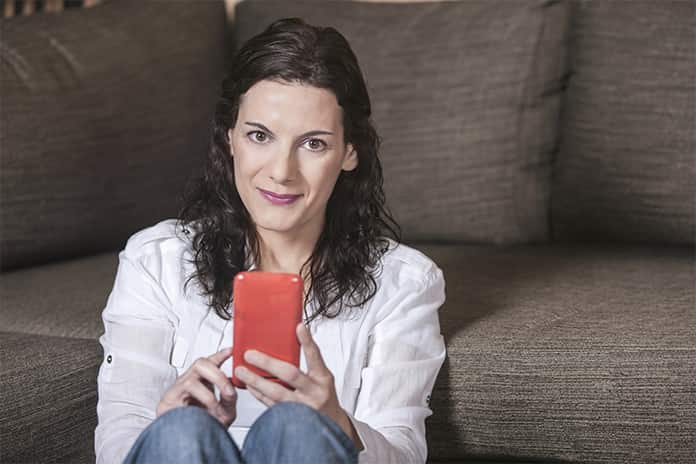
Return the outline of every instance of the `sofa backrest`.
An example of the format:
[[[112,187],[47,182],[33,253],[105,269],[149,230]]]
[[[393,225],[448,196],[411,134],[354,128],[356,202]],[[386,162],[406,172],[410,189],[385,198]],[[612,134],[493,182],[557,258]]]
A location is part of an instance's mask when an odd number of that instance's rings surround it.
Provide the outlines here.
[[[238,44],[279,17],[301,16],[311,23],[336,26],[350,41],[365,73],[372,100],[374,121],[383,140],[381,153],[388,201],[408,241],[509,244],[563,240],[613,240],[694,244],[696,160],[693,1],[635,2],[627,9],[622,3],[560,0],[431,2],[398,4],[277,0],[239,3],[235,31]],[[200,167],[208,147],[210,120],[227,56],[224,5],[214,2],[148,2],[120,0],[85,9],[3,20],[0,39],[3,68],[0,144],[0,269],[4,270],[115,249],[134,231],[176,213],[185,180]]]
[[[204,162],[208,145],[210,125],[224,67],[226,23],[224,4],[217,2],[144,2],[137,0],[108,1],[87,9],[67,10],[58,14],[39,14],[2,20],[1,48],[2,58],[2,105],[0,131],[0,267],[5,270],[120,248],[134,231],[177,213],[185,179]]]
[[[691,0],[662,2],[645,0],[632,2],[596,1],[574,1],[572,7],[569,53],[570,76],[563,106],[560,150],[555,164],[551,199],[553,239],[566,241],[587,240],[610,240],[647,243],[694,244],[696,235],[696,52],[695,3]]]
[[[295,1],[276,0],[270,1],[243,1],[236,6],[234,31],[237,45],[262,30],[275,19],[297,15],[313,25],[336,27],[349,41],[365,74],[373,110],[373,120],[382,139],[380,154],[383,165],[387,200],[408,241],[492,243],[496,244],[548,241],[548,212],[552,154],[556,145],[562,83],[565,71],[565,36],[567,29],[567,3],[542,0],[523,1],[468,0],[460,2],[382,3]]]

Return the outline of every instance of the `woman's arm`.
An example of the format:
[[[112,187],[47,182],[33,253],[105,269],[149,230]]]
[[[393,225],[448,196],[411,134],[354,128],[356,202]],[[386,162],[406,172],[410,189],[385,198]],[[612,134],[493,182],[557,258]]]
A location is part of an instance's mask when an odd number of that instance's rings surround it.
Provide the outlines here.
[[[428,402],[437,376],[446,356],[445,342],[440,332],[438,310],[445,300],[445,284],[442,271],[433,265],[420,281],[414,281],[408,285],[402,285],[396,293],[380,311],[377,322],[371,330],[367,365],[362,370],[362,382],[354,414],[348,415],[364,447],[359,456],[359,463],[426,463],[427,447],[425,436],[425,418],[433,414]]]
[[[157,266],[146,267],[147,256],[132,256],[129,252],[135,246],[127,244],[125,249],[119,253],[119,263],[114,285],[102,315],[105,332],[99,339],[104,351],[104,359],[98,372],[98,401],[97,406],[98,424],[95,430],[95,451],[97,464],[121,463],[142,430],[155,419],[156,406],[164,391],[176,380],[177,371],[169,362],[174,337],[176,321],[171,312],[171,302],[157,280]]]

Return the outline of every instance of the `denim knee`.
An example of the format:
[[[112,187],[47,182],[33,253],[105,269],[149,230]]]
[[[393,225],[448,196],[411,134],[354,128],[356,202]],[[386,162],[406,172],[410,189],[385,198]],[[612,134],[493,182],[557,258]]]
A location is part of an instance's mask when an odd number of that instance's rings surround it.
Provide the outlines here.
[[[164,433],[174,435],[180,431],[185,432],[188,437],[204,434],[207,436],[211,429],[221,429],[225,431],[224,427],[221,423],[202,408],[193,406],[182,406],[168,411],[160,416],[151,424],[155,432]]]
[[[209,453],[218,453],[229,446],[225,442],[232,442],[226,429],[219,421],[202,408],[191,406],[183,406],[168,411],[160,416],[148,426],[138,438],[124,463],[137,462],[196,462],[205,462]],[[227,454],[238,455],[238,450],[226,451]]]
[[[357,463],[357,449],[348,435],[332,419],[309,406],[298,402],[279,402],[269,408],[259,416],[249,432],[244,445],[249,462],[297,463],[330,462]],[[275,443],[274,447],[269,447],[266,443]]]
[[[289,401],[278,402],[264,412],[259,418],[266,416],[264,420],[268,420],[279,421],[283,423],[290,422],[296,422],[302,420],[318,420],[320,413],[304,403]]]

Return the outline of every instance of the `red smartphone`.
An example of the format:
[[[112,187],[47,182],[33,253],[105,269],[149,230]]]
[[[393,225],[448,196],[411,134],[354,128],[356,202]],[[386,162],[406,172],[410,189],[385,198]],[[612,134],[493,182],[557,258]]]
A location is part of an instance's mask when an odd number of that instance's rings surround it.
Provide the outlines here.
[[[246,385],[233,373],[237,366],[243,366],[257,374],[293,390],[295,389],[267,372],[245,361],[243,355],[248,349],[254,349],[300,367],[300,344],[296,335],[296,328],[302,319],[304,280],[298,275],[290,273],[278,273],[258,271],[239,272],[233,279],[233,361],[231,381],[235,387],[246,389]]]

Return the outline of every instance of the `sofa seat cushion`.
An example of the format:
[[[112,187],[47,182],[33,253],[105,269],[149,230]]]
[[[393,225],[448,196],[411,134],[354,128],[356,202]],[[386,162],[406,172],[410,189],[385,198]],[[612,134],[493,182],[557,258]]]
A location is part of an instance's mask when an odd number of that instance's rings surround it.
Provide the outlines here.
[[[96,340],[47,336],[0,331],[0,416],[2,424],[0,428],[0,449],[2,453],[2,462],[13,463],[65,462],[78,463],[94,462],[94,432],[97,422],[96,408],[97,400],[96,379],[103,352]]]
[[[415,245],[438,263],[445,273],[447,300],[441,311],[441,323],[449,353],[432,394],[433,416],[428,419],[429,450],[433,462],[465,458],[538,461],[561,460],[588,462],[680,462],[690,457],[690,437],[696,429],[692,387],[696,373],[693,309],[696,305],[693,248],[555,244],[506,247],[435,245]],[[113,284],[118,259],[116,252],[4,274],[0,280],[0,330],[67,335],[95,339],[104,332],[100,315]],[[58,347],[87,342],[18,334],[2,335],[2,353],[11,352],[13,344],[39,340],[51,352]],[[7,354],[3,354],[3,370],[10,372],[12,367]],[[96,370],[91,386],[96,391]]]
[[[555,244],[498,248],[471,246],[416,246],[436,261],[445,273],[447,299],[441,311],[441,322],[449,353],[436,384],[431,404],[434,414],[427,421],[431,458],[443,460],[465,457],[491,458],[554,459],[576,462],[686,462],[692,459],[696,417],[693,386],[696,381],[695,300],[694,248]]]
[[[49,335],[96,339],[104,332],[101,314],[113,286],[118,264],[118,252],[111,252],[77,259],[3,273],[0,277],[0,299],[2,306],[0,313],[0,330]]]

